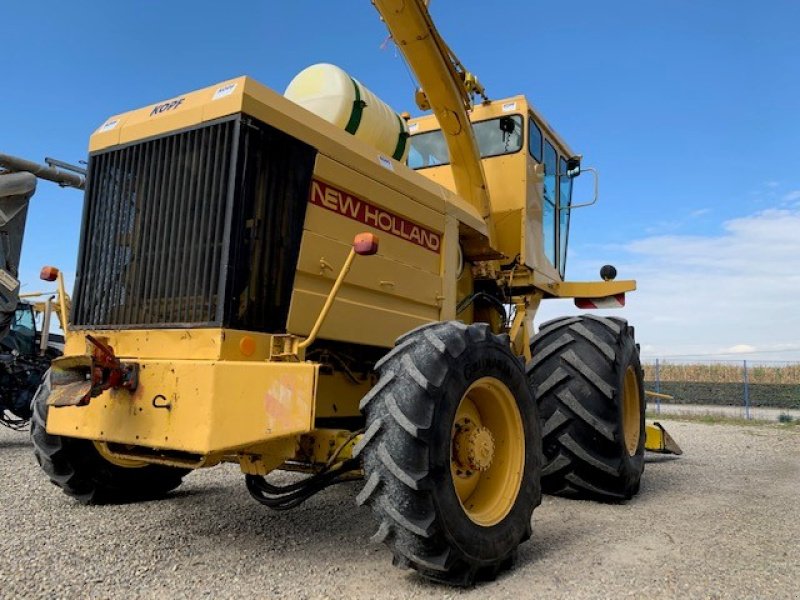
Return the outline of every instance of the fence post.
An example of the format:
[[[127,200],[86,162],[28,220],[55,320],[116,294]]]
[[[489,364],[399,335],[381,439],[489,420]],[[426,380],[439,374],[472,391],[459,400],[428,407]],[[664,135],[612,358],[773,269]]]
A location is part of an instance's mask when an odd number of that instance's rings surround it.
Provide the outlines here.
[[[750,408],[749,385],[749,378],[748,373],[747,360],[744,360],[743,363],[744,387],[744,397],[745,417],[747,420],[751,420]]]
[[[660,367],[659,360],[660,359],[656,358],[655,363],[655,381],[656,393],[660,393]],[[656,400],[656,413],[660,414],[661,403],[661,399],[657,395]]]

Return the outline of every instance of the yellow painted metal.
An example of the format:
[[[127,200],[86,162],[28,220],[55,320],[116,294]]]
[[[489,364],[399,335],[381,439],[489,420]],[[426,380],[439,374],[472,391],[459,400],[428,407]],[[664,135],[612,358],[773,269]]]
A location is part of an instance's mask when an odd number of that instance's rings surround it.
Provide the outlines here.
[[[318,331],[321,338],[391,347],[395,338],[410,329],[430,321],[441,319],[441,296],[443,271],[442,252],[458,243],[459,228],[451,228],[448,236],[443,236],[445,220],[452,217],[444,214],[442,203],[438,212],[385,185],[330,158],[318,157],[311,194],[322,193],[315,188],[323,183],[327,188],[340,191],[343,196],[326,199],[332,202],[365,201],[374,206],[412,222],[419,223],[442,238],[440,252],[435,252],[388,232],[336,213],[315,204],[308,204],[287,327],[289,332],[302,336],[309,334],[327,298],[335,278],[345,261],[354,236],[365,231],[376,234],[381,239],[378,254],[365,261],[356,261],[331,308],[331,316]],[[360,325],[370,322],[385,325],[365,328]]]
[[[316,429],[308,433],[297,436],[290,436],[276,439],[260,445],[248,448],[235,456],[233,460],[238,460],[241,470],[246,474],[263,476],[278,468],[291,471],[314,472],[327,465],[331,465],[352,458],[353,449],[362,437],[362,433],[339,429]]]
[[[60,324],[61,328],[64,333],[65,337],[69,335],[68,332],[67,322],[69,317],[70,305],[70,299],[67,293],[62,272],[59,270],[57,278],[58,298],[58,305],[59,309],[56,311]]]
[[[478,525],[487,527],[497,524],[510,512],[518,496],[524,471],[526,442],[520,413],[513,395],[504,383],[494,378],[484,377],[473,383],[467,390],[458,406],[451,431],[451,475],[459,501],[470,519]]]
[[[457,304],[462,298],[459,289],[460,281],[464,275],[465,271],[469,271],[465,263],[463,251],[460,243],[457,219],[449,215],[445,219],[445,231],[441,261],[442,281],[441,293],[437,298],[440,308],[440,320],[444,321],[457,319]]]
[[[530,360],[530,340],[527,329],[525,326],[525,321],[529,316],[527,298],[524,297],[515,299],[514,305],[515,307],[515,315],[509,333],[512,348],[517,355],[525,356],[526,360]]]
[[[51,303],[53,313],[55,313],[59,321],[60,328],[64,334],[65,338],[69,335],[69,331],[67,327],[67,322],[71,304],[70,298],[66,291],[63,275],[58,269],[57,280],[57,291],[55,295],[55,303]],[[48,300],[40,300],[40,298],[53,295],[49,292],[28,292],[30,293],[20,294],[19,298],[31,302],[34,311],[38,314],[42,314],[46,312],[46,307]]]
[[[133,460],[121,457],[111,452],[107,443],[103,442],[94,441],[93,444],[95,448],[103,459],[112,464],[124,468],[140,468],[146,466],[148,463],[141,461]]]
[[[659,393],[646,390],[644,394],[648,397],[652,397],[667,400],[674,400],[674,396],[666,394]]]
[[[199,457],[254,446],[285,435],[305,433],[313,428],[318,365],[311,363],[257,363],[250,361],[173,360],[140,360],[140,383],[133,393],[120,389],[107,391],[84,406],[50,407],[47,426],[48,433],[149,449],[175,451]],[[131,449],[130,458],[145,457],[139,450]]]
[[[390,236],[381,235],[379,252],[367,261],[357,261],[343,288],[359,287],[402,299],[433,306],[437,292],[441,291],[440,256],[416,246],[397,248],[397,241]],[[337,273],[335,265],[341,266],[346,256],[355,233],[370,230],[366,226],[353,222],[329,222],[333,218],[317,213],[316,207],[310,206],[307,222],[309,227],[305,232],[298,262],[298,271],[306,274],[331,280]],[[395,284],[388,288],[380,283],[388,278]],[[328,231],[324,231],[323,225],[328,218]],[[348,239],[344,237],[352,232]]]
[[[646,424],[646,434],[645,449],[652,452],[679,455],[684,454],[682,450],[660,423],[655,422],[652,424]]]
[[[438,306],[412,305],[413,313],[407,301],[361,288],[345,288],[339,294],[337,300],[332,306],[330,316],[323,326],[321,336],[325,338],[389,348],[397,337],[410,330],[426,323],[439,320],[440,310]],[[298,273],[293,294],[288,328],[294,333],[302,336],[312,328],[315,316],[319,313],[330,290],[330,283]]]
[[[641,406],[640,391],[636,372],[633,366],[629,366],[626,370],[624,378],[622,400],[622,419],[624,440],[628,452],[630,456],[635,456],[639,445],[641,432],[640,429],[640,421],[643,407]]]
[[[547,286],[547,290],[552,296],[562,298],[599,298],[618,294],[636,290],[636,282],[633,280],[613,280],[611,281],[581,282],[563,282],[552,284]]]
[[[123,359],[150,360],[169,360],[174,358],[200,360],[261,361],[268,359],[273,336],[269,334],[218,328],[196,328],[198,329],[100,330],[91,332],[93,336],[110,345],[117,356]],[[65,356],[91,355],[91,348],[87,343],[84,331],[72,330],[72,334],[66,339]],[[252,338],[255,347],[252,354],[246,354],[242,349],[242,341],[246,338]]]
[[[297,436],[283,436],[248,448],[231,457],[233,461],[238,462],[241,470],[244,474],[263,476],[280,467],[287,461],[296,456],[299,448],[299,440]]]
[[[362,380],[353,381],[340,371],[335,371],[328,373],[321,369],[318,380],[318,389],[315,407],[315,418],[350,417],[360,416],[359,404],[361,399],[367,394],[376,381],[375,375],[370,375]]]
[[[512,275],[510,271],[505,274],[506,281],[515,288],[525,290],[534,288],[542,291],[545,298],[602,298],[636,290],[636,280],[630,280],[592,281],[588,282],[582,281],[558,281],[547,276],[538,270],[517,267]]]
[[[497,239],[494,229],[490,197],[476,141],[470,123],[468,112],[472,105],[469,90],[456,68],[457,61],[438,33],[423,0],[373,0],[394,40],[422,86],[427,101],[431,107],[445,135],[451,162],[450,166],[456,191],[477,209],[487,226],[489,246],[493,247]]]
[[[311,432],[300,437],[297,452],[294,458],[298,462],[319,466],[327,464],[332,464],[352,458],[353,449],[363,436],[363,433],[339,429],[316,429]]]
[[[307,338],[298,344],[301,350],[306,348],[314,342],[321,327],[323,322],[330,312],[331,307],[342,284],[351,267],[353,261],[356,255],[355,248],[351,248],[339,273],[311,330]]]

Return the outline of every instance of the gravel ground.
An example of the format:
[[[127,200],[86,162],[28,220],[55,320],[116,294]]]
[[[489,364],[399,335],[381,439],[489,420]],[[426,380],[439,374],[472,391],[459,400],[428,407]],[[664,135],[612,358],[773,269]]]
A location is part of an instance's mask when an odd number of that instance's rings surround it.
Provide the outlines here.
[[[425,582],[409,572],[392,568],[388,549],[367,543],[374,527],[368,510],[354,506],[358,482],[329,489],[293,511],[274,513],[250,500],[237,467],[225,466],[191,474],[182,488],[165,501],[105,507],[81,507],[60,493],[37,469],[26,434],[0,430],[0,598],[78,598],[419,598],[423,597],[524,598],[800,598],[800,429],[773,426],[745,427],[668,422],[668,428],[686,452],[680,459],[652,457],[648,461],[640,495],[627,505],[606,505],[546,497],[534,514],[534,538],[521,547],[516,567],[496,580],[469,590],[457,590]]]

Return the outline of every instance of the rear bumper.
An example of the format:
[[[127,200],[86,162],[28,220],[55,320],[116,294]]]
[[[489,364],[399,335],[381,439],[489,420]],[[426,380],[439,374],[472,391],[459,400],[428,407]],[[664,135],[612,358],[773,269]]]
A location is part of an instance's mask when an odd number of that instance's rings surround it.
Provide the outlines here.
[[[204,456],[242,449],[285,436],[309,432],[313,426],[319,365],[311,363],[193,360],[153,360],[134,361],[140,366],[138,387],[132,392],[122,389],[107,390],[84,406],[51,406],[47,417],[47,431],[52,434],[118,444]]]

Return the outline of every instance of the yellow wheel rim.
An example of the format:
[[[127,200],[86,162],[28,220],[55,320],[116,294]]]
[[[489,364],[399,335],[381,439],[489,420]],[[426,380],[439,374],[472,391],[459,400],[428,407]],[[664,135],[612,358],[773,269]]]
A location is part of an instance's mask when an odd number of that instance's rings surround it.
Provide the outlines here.
[[[625,375],[622,403],[622,415],[624,439],[627,450],[630,456],[634,456],[638,449],[641,434],[640,421],[641,412],[639,384],[634,368],[631,366],[627,368]]]
[[[457,409],[451,432],[451,473],[457,497],[467,516],[476,524],[488,527],[496,524],[504,519],[512,509],[520,490],[525,462],[525,438],[521,415],[514,396],[505,384],[492,377],[486,377],[478,380],[471,385],[463,396]]]
[[[124,468],[139,468],[148,465],[144,462],[120,457],[112,453],[105,442],[93,441],[93,444],[95,448],[104,460],[116,466]]]

